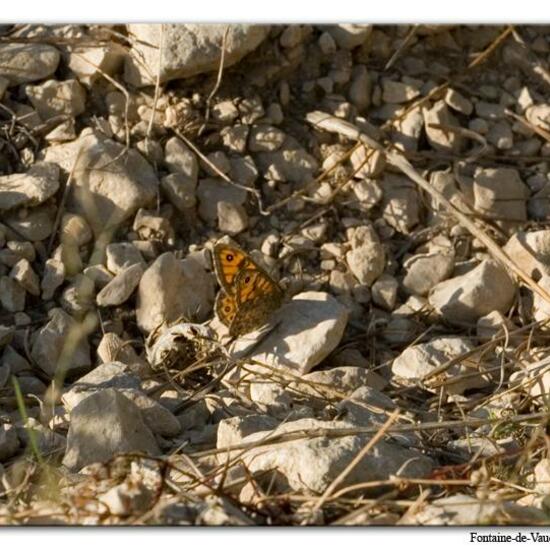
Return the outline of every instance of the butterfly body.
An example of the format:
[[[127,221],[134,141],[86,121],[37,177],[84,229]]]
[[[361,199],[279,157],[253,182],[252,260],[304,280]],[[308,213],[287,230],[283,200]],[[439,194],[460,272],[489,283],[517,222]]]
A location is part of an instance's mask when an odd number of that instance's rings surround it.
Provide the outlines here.
[[[216,301],[215,310],[221,322],[229,328],[229,332],[233,337],[248,333],[265,324],[273,312],[280,307],[283,300],[283,292],[279,286],[248,254],[234,246],[220,243],[214,246],[214,266],[221,288]]]

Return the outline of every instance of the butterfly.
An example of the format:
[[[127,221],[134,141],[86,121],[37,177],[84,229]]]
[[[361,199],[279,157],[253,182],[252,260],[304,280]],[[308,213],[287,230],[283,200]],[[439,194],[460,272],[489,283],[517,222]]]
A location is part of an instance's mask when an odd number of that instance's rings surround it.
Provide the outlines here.
[[[215,308],[216,313],[221,322],[228,327],[230,336],[237,336],[251,332],[265,324],[272,313],[279,308],[283,300],[283,292],[279,285],[244,251],[234,246],[223,243],[219,243],[214,246],[213,257],[215,270],[221,289],[216,299]]]

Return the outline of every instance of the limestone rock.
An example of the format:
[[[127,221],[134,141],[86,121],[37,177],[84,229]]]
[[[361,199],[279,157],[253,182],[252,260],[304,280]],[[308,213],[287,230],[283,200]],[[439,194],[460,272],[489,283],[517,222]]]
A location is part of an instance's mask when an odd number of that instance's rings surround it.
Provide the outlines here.
[[[409,293],[421,296],[426,296],[431,289],[437,284],[446,279],[452,274],[455,262],[455,258],[452,252],[437,251],[432,253],[417,254],[404,261],[403,266],[406,271],[403,281],[403,286]]]
[[[307,434],[304,438],[288,441],[281,444],[259,445],[242,454],[242,461],[253,474],[276,471],[283,475],[285,482],[294,490],[317,494],[322,494],[328,486],[357,455],[371,436],[355,435],[333,438],[325,436],[313,436],[312,432],[317,429],[349,428],[350,424],[343,422],[326,422],[310,419],[304,419],[285,423],[274,431],[274,435],[301,431]],[[381,441],[355,466],[346,479],[346,483],[350,485],[367,481],[387,479],[398,472],[402,476],[421,477],[427,476],[434,466],[432,460],[416,451],[407,449],[395,444]],[[252,434],[244,438],[243,443],[258,442],[272,434],[268,431]]]
[[[431,291],[428,298],[431,305],[448,321],[452,323],[475,323],[477,319],[495,310],[505,314],[512,304],[516,290],[516,285],[504,267],[492,260],[484,260],[476,267],[464,275],[452,278],[437,284]]]
[[[246,211],[243,206],[224,201],[220,201],[217,203],[218,227],[221,232],[231,236],[234,236],[246,230],[248,226],[248,216]]]
[[[26,174],[15,174],[4,176],[0,176],[0,210],[7,210],[17,208],[23,206],[35,206],[44,202],[56,193],[59,187],[59,169],[53,163],[42,163],[38,162],[33,165]]]
[[[258,414],[241,417],[233,417],[221,420],[218,425],[217,438],[217,448],[221,448],[239,444],[242,442],[245,437],[253,433],[270,430],[274,429],[280,422],[273,417],[266,415],[259,415]]]
[[[391,226],[401,233],[408,233],[419,221],[419,205],[418,194],[414,183],[408,177],[389,173],[385,173],[381,186],[383,190],[383,216],[385,221]]]
[[[298,373],[306,374],[332,352],[339,343],[347,323],[349,311],[334,298],[327,293],[310,291],[296,295],[289,303],[284,305],[274,316],[281,320],[272,332],[255,347],[251,359],[278,368],[286,368]],[[236,343],[243,345],[251,343],[246,336]],[[238,352],[239,348],[234,351]]]
[[[0,304],[8,311],[13,313],[18,312],[22,312],[25,308],[26,294],[25,290],[18,282],[11,278],[3,275],[0,279]]]
[[[177,321],[180,317],[189,318],[196,318],[200,321],[204,321],[212,309],[214,298],[214,283],[213,279],[198,262],[190,258],[180,261],[171,253],[167,252],[158,257],[146,270],[140,280],[136,312],[138,324],[143,332],[149,332],[160,326],[164,322],[168,323]]]
[[[30,263],[27,259],[23,258],[14,265],[10,273],[10,277],[19,283],[21,287],[34,296],[40,296],[39,280]]]
[[[521,222],[527,220],[526,207],[526,201],[528,197],[528,192],[527,188],[521,179],[517,170],[512,168],[477,168],[474,177],[474,187],[475,209],[485,215],[506,222]]]
[[[141,278],[144,272],[144,267],[140,262],[129,266],[117,275],[97,294],[96,299],[97,304],[101,307],[114,306],[122,305],[132,294],[138,285]]]
[[[212,222],[216,221],[218,216],[218,204],[221,202],[229,203],[235,206],[241,206],[245,203],[247,196],[247,192],[240,188],[231,185],[220,178],[205,178],[200,180],[197,191],[197,195],[199,202],[199,214],[205,221]]]
[[[67,441],[67,449],[63,462],[66,467],[74,471],[94,462],[107,462],[117,453],[140,452],[152,455],[158,455],[160,451],[153,435],[147,426],[143,423],[141,412],[135,404],[115,389],[106,389],[91,395],[78,404],[71,413],[71,421]]]
[[[550,275],[550,230],[540,230],[527,232],[519,231],[512,235],[503,248],[504,252],[523,270],[531,276],[537,279],[544,275]]]
[[[195,206],[197,201],[195,193],[197,182],[181,173],[172,173],[162,178],[160,184],[163,191],[167,198],[176,208],[182,212],[185,212],[186,210]]]
[[[68,66],[78,79],[81,84],[90,87],[98,80],[103,78],[100,71],[111,76],[119,69],[124,59],[125,51],[121,45],[111,42],[103,45],[87,47],[88,46],[76,46],[69,52]]]
[[[351,271],[360,283],[365,284],[370,286],[383,272],[385,265],[385,252],[376,233],[372,227],[368,226],[360,226],[353,231],[351,239],[352,250],[346,253],[346,260]]]
[[[134,36],[133,47],[125,65],[125,80],[135,86],[154,85],[156,76],[159,71],[159,56],[158,49],[162,38],[163,46],[160,73],[161,84],[171,80],[184,78],[218,69],[221,53],[221,47],[226,25],[198,24],[130,24],[127,29]],[[269,32],[269,26],[231,24],[225,44],[225,56],[224,67],[229,67],[239,61],[242,57],[256,48]]]
[[[77,141],[71,143],[51,146],[44,150],[44,159],[54,161],[69,173],[75,160],[78,150],[83,150],[74,170],[72,190],[69,199],[69,205],[74,212],[83,214],[96,234],[116,228],[121,222],[136,213],[139,208],[146,206],[155,199],[159,184],[156,174],[147,161],[134,149],[125,150],[124,146],[100,135],[85,131]]]
[[[416,384],[446,362],[464,353],[472,351],[474,347],[470,340],[460,337],[438,337],[428,342],[414,345],[407,348],[392,362],[392,373],[407,384]],[[465,363],[451,366],[444,375],[450,377],[465,374],[477,373],[477,375],[447,384],[445,388],[450,394],[461,394],[468,389],[484,387],[488,384],[488,379],[478,368],[474,371]]]
[[[455,127],[459,126],[458,121],[450,111],[444,101],[440,100],[435,103],[430,109],[424,107],[423,112],[427,138],[430,144],[436,150],[448,153],[457,153],[460,149],[462,145],[462,139],[461,135],[450,130],[435,127],[430,125],[439,125],[449,127],[453,126]]]
[[[7,424],[0,424],[0,462],[6,461],[17,453],[19,446],[19,440],[17,435],[17,431],[14,426]]]
[[[53,296],[56,289],[63,283],[65,276],[65,269],[64,265],[61,261],[51,258],[46,261],[43,276],[41,283],[42,295],[42,300],[50,300]]]
[[[265,173],[267,177],[276,181],[304,184],[303,183],[313,179],[313,174],[318,169],[318,164],[317,160],[303,149],[298,147],[288,148],[285,142],[279,151],[257,153],[256,159],[261,170]]]
[[[83,113],[85,109],[86,95],[85,89],[75,80],[60,81],[52,79],[37,85],[26,85],[25,91],[30,101],[42,119],[45,120],[58,115],[66,115],[75,117]]]
[[[113,274],[118,275],[124,272],[129,267],[136,264],[139,264],[145,267],[145,263],[139,250],[131,242],[120,242],[108,244],[105,250],[106,254],[106,267]]]
[[[74,349],[71,354],[66,360],[67,376],[73,376],[86,370],[91,366],[90,349],[86,338],[79,336],[73,332],[76,322],[72,317],[57,307],[49,312],[50,321],[38,331],[32,345],[31,356],[40,368],[53,377],[59,364],[60,357],[66,345],[75,345]]]
[[[372,32],[372,25],[364,24],[339,24],[327,27],[327,31],[341,49],[350,50],[363,44],[368,39]]]
[[[452,496],[434,500],[417,513],[409,515],[401,524],[406,525],[459,525],[463,526],[482,525],[531,525],[544,523],[546,517],[544,512],[534,507],[526,506],[521,506],[515,503],[507,501],[492,501],[485,499],[478,499],[472,496],[464,494],[457,494]]]
[[[28,210],[17,210],[7,213],[3,219],[3,223],[22,237],[22,238],[32,242],[42,241],[50,236],[53,230],[55,215],[55,206],[46,201],[46,203]]]
[[[17,85],[44,79],[53,74],[56,70],[59,63],[60,57],[59,51],[51,45],[30,42],[32,43],[5,43],[0,46],[0,76],[7,78],[11,86]]]

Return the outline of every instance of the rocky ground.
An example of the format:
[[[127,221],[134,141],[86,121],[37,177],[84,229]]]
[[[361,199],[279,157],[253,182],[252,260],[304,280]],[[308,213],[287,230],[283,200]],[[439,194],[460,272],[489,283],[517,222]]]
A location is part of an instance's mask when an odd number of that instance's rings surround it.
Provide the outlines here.
[[[20,26],[0,25],[0,524],[342,525],[539,524],[550,522],[550,466],[546,425],[548,420],[550,277],[550,116],[550,28],[507,26],[236,25]],[[278,280],[286,298],[266,328],[233,340],[213,312],[218,288],[210,251],[220,239],[236,243]]]

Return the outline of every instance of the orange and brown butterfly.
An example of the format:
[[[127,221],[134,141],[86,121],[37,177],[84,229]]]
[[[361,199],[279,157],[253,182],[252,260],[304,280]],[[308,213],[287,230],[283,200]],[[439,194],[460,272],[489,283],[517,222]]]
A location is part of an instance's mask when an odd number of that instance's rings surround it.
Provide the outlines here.
[[[277,283],[245,252],[237,247],[224,243],[219,243],[214,246],[213,257],[215,270],[221,289],[216,300],[215,309],[217,315],[221,322],[228,327],[231,336],[237,336],[251,332],[266,323],[272,312],[279,308],[283,299],[283,292]]]

